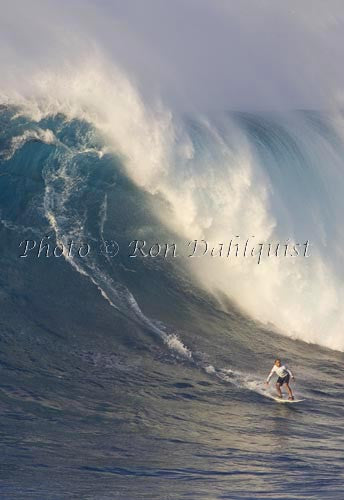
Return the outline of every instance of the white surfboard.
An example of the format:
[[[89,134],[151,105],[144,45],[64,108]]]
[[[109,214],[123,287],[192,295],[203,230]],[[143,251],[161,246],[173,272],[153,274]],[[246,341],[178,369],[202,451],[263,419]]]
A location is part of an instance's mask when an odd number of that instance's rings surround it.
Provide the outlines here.
[[[304,399],[298,399],[290,400],[287,398],[282,398],[271,396],[267,396],[269,397],[275,401],[279,403],[298,403],[304,401],[306,400]]]

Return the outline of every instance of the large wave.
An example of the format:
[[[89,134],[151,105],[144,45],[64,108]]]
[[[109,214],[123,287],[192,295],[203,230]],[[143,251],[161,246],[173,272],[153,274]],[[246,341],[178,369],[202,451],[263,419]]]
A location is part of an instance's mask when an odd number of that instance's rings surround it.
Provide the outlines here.
[[[344,350],[344,339],[340,328],[343,320],[343,277],[340,264],[343,254],[343,239],[338,221],[343,211],[343,144],[342,115],[316,112],[268,113],[226,113],[211,115],[180,116],[163,106],[161,102],[146,104],[133,85],[120,70],[100,61],[92,61],[80,67],[66,67],[59,71],[40,72],[33,76],[25,91],[4,89],[1,100],[4,104],[16,106],[17,115],[28,116],[37,126],[24,127],[13,136],[4,153],[7,159],[28,140],[40,140],[49,144],[59,143],[60,147],[54,159],[60,166],[45,169],[44,213],[58,242],[84,234],[85,220],[70,206],[81,196],[84,179],[82,169],[77,167],[77,156],[91,150],[98,158],[109,152],[118,157],[128,177],[142,190],[159,202],[158,217],[169,230],[188,240],[205,240],[211,245],[228,242],[235,236],[240,243],[249,238],[262,242],[310,241],[310,258],[266,257],[259,265],[257,259],[204,257],[184,260],[182,265],[187,267],[201,285],[220,299],[226,295],[247,313],[260,322],[271,324],[283,334],[340,350]],[[190,353],[176,337],[170,337],[141,312],[132,294],[94,261],[85,260],[82,265],[71,259],[70,263],[80,272],[87,275],[111,304],[120,309],[126,309],[188,357]],[[54,135],[47,120],[62,115],[65,123],[80,120],[91,125],[90,129],[80,131],[77,150]],[[109,215],[105,192],[100,211],[98,232],[102,233]]]

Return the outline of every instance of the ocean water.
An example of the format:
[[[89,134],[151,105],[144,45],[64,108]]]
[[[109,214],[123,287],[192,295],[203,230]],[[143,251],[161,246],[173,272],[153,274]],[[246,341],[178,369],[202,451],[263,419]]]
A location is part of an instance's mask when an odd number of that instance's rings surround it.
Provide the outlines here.
[[[340,115],[301,111],[290,113],[224,113],[220,115],[175,117],[162,108],[150,113],[131,87],[119,79],[122,101],[100,99],[107,87],[89,97],[89,88],[71,85],[67,88],[54,79],[28,97],[9,98],[0,109],[0,289],[1,311],[0,325],[1,499],[198,499],[335,499],[344,498],[343,313],[343,239],[340,223],[343,212],[343,141]],[[176,242],[178,253],[188,241],[204,239],[214,245],[236,238],[270,242],[310,242],[310,256],[285,257],[239,258],[169,256],[130,257],[132,240],[146,240],[146,249],[158,242]],[[294,393],[303,403],[280,405],[267,397],[275,387],[265,388],[264,381],[278,355],[295,373]],[[78,249],[90,245],[88,256],[68,255],[66,249],[72,240]],[[104,251],[107,242],[117,241],[114,253]],[[56,247],[65,249],[64,255],[53,256]]]

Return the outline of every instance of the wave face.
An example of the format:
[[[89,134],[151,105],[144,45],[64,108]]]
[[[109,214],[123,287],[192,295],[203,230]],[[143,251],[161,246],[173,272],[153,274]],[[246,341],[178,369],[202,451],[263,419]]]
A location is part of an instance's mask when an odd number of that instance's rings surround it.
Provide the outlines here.
[[[65,206],[65,200],[71,199],[88,184],[73,166],[77,153],[116,156],[124,173],[144,194],[163,199],[164,203],[151,206],[165,229],[185,240],[207,240],[210,248],[221,243],[228,246],[231,239],[240,246],[239,258],[225,259],[214,258],[190,259],[184,263],[208,292],[227,296],[253,318],[274,327],[283,334],[343,351],[344,341],[340,325],[343,319],[343,237],[337,219],[343,212],[343,116],[339,113],[300,112],[288,113],[226,113],[214,116],[177,117],[160,105],[146,106],[133,86],[120,72],[102,67],[99,62],[62,74],[41,74],[32,80],[28,96],[8,92],[4,101],[15,106],[33,122],[14,131],[3,157],[9,157],[26,143],[35,139],[54,146],[63,164],[58,173],[46,173],[45,216],[57,238],[80,235],[84,216],[74,210],[72,215]],[[246,240],[257,255],[260,242],[265,244],[265,254],[270,243],[283,245],[299,243],[299,257],[289,250],[287,255],[262,260],[241,258]],[[51,116],[61,116],[68,123],[78,121],[88,125],[88,131],[78,131],[77,143],[67,143],[64,136],[48,127]],[[308,240],[310,258],[304,258],[304,245]],[[58,220],[69,220],[68,227],[59,227]],[[53,185],[62,183],[62,197]]]
[[[32,81],[28,95],[7,93],[0,108],[1,288],[2,387],[1,409],[8,428],[5,457],[22,474],[15,487],[8,469],[4,490],[10,497],[31,491],[48,499],[74,493],[110,499],[114,480],[118,495],[141,499],[149,481],[156,480],[153,498],[165,498],[176,479],[198,479],[193,491],[199,499],[213,476],[220,490],[247,497],[249,491],[285,492],[272,470],[282,459],[294,499],[331,486],[337,498],[342,486],[334,480],[340,471],[334,463],[342,451],[330,443],[341,433],[343,385],[339,378],[344,340],[341,330],[343,316],[342,233],[337,219],[343,212],[343,153],[342,116],[315,112],[273,113],[229,113],[176,117],[161,105],[147,106],[122,74],[94,66],[62,75],[40,75]],[[132,258],[122,250],[113,258],[102,251],[108,240],[116,240],[121,250],[136,238],[148,243],[205,239],[212,247],[236,237],[242,246],[247,237],[260,242],[310,241],[310,257],[264,257],[258,265],[256,257]],[[287,357],[303,378],[297,395],[320,402],[316,412],[296,411],[297,430],[291,428],[289,409],[272,407],[261,384],[275,355]],[[328,444],[335,460],[331,463],[313,455],[309,425],[318,436],[331,421]],[[83,257],[64,251],[72,241],[81,246],[88,242],[93,250]],[[300,465],[322,479],[300,484],[296,471]],[[266,414],[278,412],[283,426],[275,429]],[[250,472],[243,470],[241,453],[255,465]],[[25,241],[37,243],[23,259]],[[179,481],[175,496],[183,499],[184,489]],[[137,476],[135,486],[128,486],[128,476]],[[255,429],[255,437],[248,440],[247,428]],[[45,478],[44,468],[49,466],[52,480]],[[245,473],[245,487],[239,479]]]

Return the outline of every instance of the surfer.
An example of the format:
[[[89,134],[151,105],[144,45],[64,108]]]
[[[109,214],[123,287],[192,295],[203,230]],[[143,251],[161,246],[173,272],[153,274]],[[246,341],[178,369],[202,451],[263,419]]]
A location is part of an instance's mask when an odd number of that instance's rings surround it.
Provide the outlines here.
[[[292,373],[286,366],[282,364],[280,359],[276,359],[275,362],[267,379],[266,384],[269,385],[270,380],[274,373],[276,373],[278,377],[276,384],[277,394],[278,392],[278,397],[282,398],[281,386],[285,383],[289,396],[288,400],[295,400],[291,389],[289,383],[290,378],[294,381],[294,377]]]

